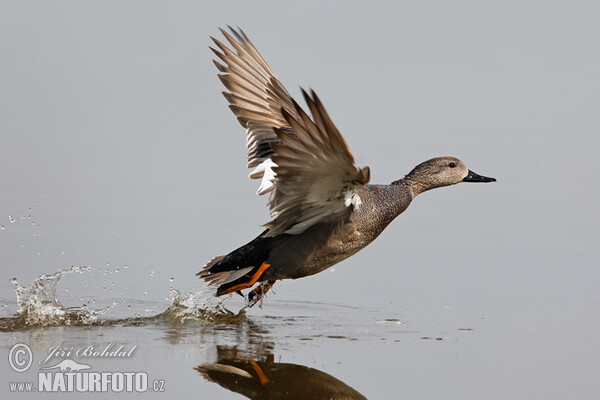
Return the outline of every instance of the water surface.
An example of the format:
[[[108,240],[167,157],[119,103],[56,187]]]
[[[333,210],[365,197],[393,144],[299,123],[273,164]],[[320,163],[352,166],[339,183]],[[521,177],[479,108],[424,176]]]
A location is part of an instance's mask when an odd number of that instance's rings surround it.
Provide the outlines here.
[[[71,297],[59,295],[62,277],[76,274],[84,286],[92,280],[90,267],[74,267],[49,275],[39,276],[32,284],[22,286],[14,279],[16,301],[7,301],[0,323],[3,350],[7,353],[14,343],[25,343],[31,348],[34,361],[31,369],[18,375],[3,365],[3,371],[9,382],[28,379],[37,384],[37,373],[67,358],[92,366],[91,371],[144,371],[152,381],[164,382],[164,392],[185,398],[192,389],[212,398],[232,398],[234,392],[252,398],[277,398],[284,395],[290,398],[357,398],[385,396],[397,383],[395,365],[405,361],[392,359],[404,346],[417,347],[432,357],[450,342],[469,341],[475,333],[473,326],[436,326],[417,320],[415,315],[407,310],[403,313],[317,302],[268,300],[257,311],[245,309],[243,300],[232,295],[224,301],[213,298],[210,290],[181,294],[173,289],[169,302],[162,303],[116,298],[107,306],[81,304],[77,306],[65,307],[62,302],[79,301]],[[72,355],[77,351],[92,346],[97,352],[109,346],[113,350],[122,345],[126,350],[135,348],[128,357],[90,356],[84,351],[80,357]],[[19,393],[25,397],[43,397],[45,393]],[[151,391],[143,395],[160,395]],[[154,309],[164,309],[157,314]]]

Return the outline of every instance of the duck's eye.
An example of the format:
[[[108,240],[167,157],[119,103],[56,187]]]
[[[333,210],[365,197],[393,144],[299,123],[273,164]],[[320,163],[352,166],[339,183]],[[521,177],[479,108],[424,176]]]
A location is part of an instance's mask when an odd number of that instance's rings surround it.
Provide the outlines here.
[[[455,168],[456,166],[457,165],[453,162],[449,163],[449,165],[450,168]]]

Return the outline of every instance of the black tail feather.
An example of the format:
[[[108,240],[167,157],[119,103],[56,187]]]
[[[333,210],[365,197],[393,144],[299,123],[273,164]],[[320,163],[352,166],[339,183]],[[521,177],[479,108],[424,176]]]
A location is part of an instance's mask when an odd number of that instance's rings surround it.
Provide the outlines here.
[[[215,285],[220,284],[217,291],[217,297],[232,287],[241,283],[247,282],[262,264],[268,258],[272,248],[273,237],[263,237],[267,230],[247,244],[235,250],[224,256],[219,256],[214,258],[199,272],[195,274],[210,284]]]

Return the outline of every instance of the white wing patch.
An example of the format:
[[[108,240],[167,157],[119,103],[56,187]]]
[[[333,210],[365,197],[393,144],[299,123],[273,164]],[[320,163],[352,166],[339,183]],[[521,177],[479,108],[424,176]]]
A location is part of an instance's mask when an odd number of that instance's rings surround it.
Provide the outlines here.
[[[255,179],[262,176],[262,180],[257,192],[258,195],[262,195],[271,191],[275,188],[276,173],[274,172],[273,168],[278,166],[269,158],[264,161],[255,168],[249,175],[250,179]]]

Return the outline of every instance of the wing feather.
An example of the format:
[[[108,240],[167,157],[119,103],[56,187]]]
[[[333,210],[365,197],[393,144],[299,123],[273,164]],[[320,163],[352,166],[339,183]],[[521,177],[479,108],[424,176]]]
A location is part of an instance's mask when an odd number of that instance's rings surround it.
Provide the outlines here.
[[[219,29],[233,50],[215,38],[211,38],[219,50],[210,47],[220,61],[213,60],[220,73],[219,78],[229,91],[223,93],[240,124],[247,129],[247,153],[248,167],[255,169],[249,174],[252,179],[262,179],[258,194],[270,193],[268,204],[273,220],[266,225],[269,229],[264,235],[272,236],[282,233],[295,234],[330,216],[346,212],[354,204],[361,203],[352,201],[354,186],[369,183],[369,169],[357,167],[344,139],[324,108],[320,99],[315,93],[302,90],[310,115],[292,98],[244,32],[229,27],[232,33]]]

